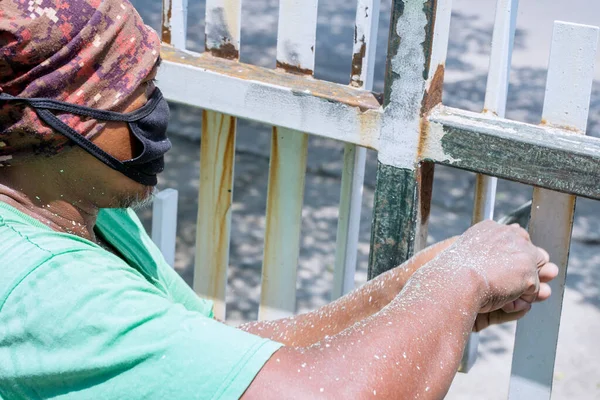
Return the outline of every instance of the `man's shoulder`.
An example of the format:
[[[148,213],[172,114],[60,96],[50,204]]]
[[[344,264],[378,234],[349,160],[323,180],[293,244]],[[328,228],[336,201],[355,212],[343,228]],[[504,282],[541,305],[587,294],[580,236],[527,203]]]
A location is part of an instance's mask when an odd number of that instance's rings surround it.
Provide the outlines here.
[[[91,243],[72,235],[63,234],[54,231],[30,217],[2,206],[0,210],[0,301],[17,285],[30,274],[40,267],[59,256],[72,255],[83,253],[97,253],[101,258],[103,252]]]
[[[35,219],[16,210],[2,204],[0,208],[0,257],[3,265],[13,258],[21,264],[30,263],[36,263],[38,259],[44,260],[53,255],[80,250],[90,250],[97,246],[86,240],[73,235],[57,232]]]

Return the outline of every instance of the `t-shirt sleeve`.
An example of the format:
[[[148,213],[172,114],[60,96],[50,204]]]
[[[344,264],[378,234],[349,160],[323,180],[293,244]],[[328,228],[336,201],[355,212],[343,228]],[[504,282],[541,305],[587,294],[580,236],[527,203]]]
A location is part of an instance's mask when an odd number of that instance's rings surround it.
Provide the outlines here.
[[[117,266],[113,259],[88,250],[57,256],[40,266],[21,281],[0,307],[0,398],[129,399],[237,399],[242,395],[265,363],[281,345],[225,325],[171,301],[136,271],[125,264]]]
[[[213,302],[199,297],[190,287],[178,274],[175,270],[166,264],[166,262],[161,262],[159,266],[161,278],[167,289],[176,299],[178,303],[182,304],[186,308],[190,310],[194,310],[199,312],[203,315],[210,318],[214,318],[213,306]],[[154,257],[162,257],[162,255],[159,251]]]

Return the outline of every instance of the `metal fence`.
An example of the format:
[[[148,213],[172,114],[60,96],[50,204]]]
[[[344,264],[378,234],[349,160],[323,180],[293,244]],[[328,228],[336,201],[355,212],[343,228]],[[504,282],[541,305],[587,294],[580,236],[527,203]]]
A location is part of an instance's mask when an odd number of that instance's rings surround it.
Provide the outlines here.
[[[451,14],[451,0],[393,0],[384,96],[372,92],[380,0],[358,0],[351,74],[349,86],[313,79],[318,0],[280,0],[276,70],[239,63],[241,12],[241,0],[206,0],[206,51],[201,54],[185,51],[187,0],[164,0],[162,34],[165,45],[162,50],[161,89],[169,100],[202,108],[201,166],[194,288],[199,295],[215,301],[215,316],[224,320],[229,248],[237,117],[273,125],[266,217],[266,229],[259,319],[274,319],[294,314],[308,134],[345,142],[345,148],[333,294],[335,298],[351,290],[354,282],[366,147],[378,151],[378,172],[368,276],[373,277],[402,263],[425,245],[435,163],[485,174],[477,177],[473,222],[493,218],[496,176],[535,186],[529,227],[534,243],[547,249],[562,271],[554,283],[552,299],[540,305],[518,324],[510,389],[510,399],[550,398],[576,195],[600,200],[600,139],[585,137],[598,36],[596,27],[557,22],[554,28],[543,116],[539,126],[504,119],[518,0],[498,0],[484,112],[475,113],[443,106],[442,93]],[[175,231],[172,215],[176,212],[176,192],[163,193],[155,205],[155,237],[172,263]],[[476,359],[477,336],[471,337],[461,366],[466,372]]]

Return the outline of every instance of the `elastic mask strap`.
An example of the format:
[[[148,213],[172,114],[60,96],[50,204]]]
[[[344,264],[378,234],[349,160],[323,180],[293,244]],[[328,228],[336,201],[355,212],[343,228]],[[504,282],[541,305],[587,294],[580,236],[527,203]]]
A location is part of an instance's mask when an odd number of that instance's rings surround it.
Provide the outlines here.
[[[80,147],[111,168],[144,185],[149,185],[154,186],[157,182],[157,177],[152,175],[147,175],[133,169],[129,168],[122,162],[110,155],[83,136],[64,123],[49,110],[34,108],[39,117],[51,127],[65,136],[74,142]]]
[[[133,122],[140,120],[151,114],[163,98],[162,94],[158,88],[155,89],[145,105],[130,113],[120,113],[112,111],[100,110],[88,107],[55,100],[38,98],[29,98],[17,97],[4,93],[0,93],[0,101],[9,101],[22,102],[27,104],[38,110],[52,110],[59,111],[81,116],[85,116],[104,121],[110,121]]]

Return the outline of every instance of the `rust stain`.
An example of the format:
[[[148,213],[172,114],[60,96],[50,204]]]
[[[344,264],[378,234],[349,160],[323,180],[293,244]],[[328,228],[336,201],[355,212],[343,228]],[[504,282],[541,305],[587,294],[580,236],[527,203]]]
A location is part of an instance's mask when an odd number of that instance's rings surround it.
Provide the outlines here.
[[[359,128],[360,142],[362,146],[369,148],[377,148],[378,146],[379,137],[373,138],[373,133],[375,130],[373,126],[373,120],[365,118],[359,118]]]
[[[271,257],[270,251],[272,248],[267,241],[273,234],[272,230],[279,224],[279,216],[277,212],[278,207],[274,206],[277,204],[277,196],[280,192],[279,166],[280,162],[279,145],[279,136],[278,127],[272,127],[272,137],[271,156],[269,171],[269,181],[267,193],[267,221],[265,229],[264,257],[263,277],[262,288],[268,288],[272,286],[269,283],[271,270],[268,267],[272,265],[269,261]],[[267,294],[265,290],[261,290],[261,303],[264,303]]]
[[[483,219],[483,207],[485,196],[485,194],[483,182],[484,176],[478,173],[476,177],[475,195],[474,199],[473,222],[481,222]]]
[[[540,123],[541,126],[548,126],[554,128],[559,129],[570,132],[579,134],[583,134],[585,132],[583,132],[579,129],[573,126],[567,125],[561,125],[553,124],[549,123],[546,119],[542,119]]]
[[[445,72],[444,65],[440,64],[437,68],[428,90],[427,89],[422,99],[421,112],[420,131],[420,135],[417,152],[418,159],[421,160],[426,147],[429,133],[429,124],[427,116],[428,114],[433,108],[442,103],[444,72]]]
[[[287,72],[287,73],[291,73],[297,75],[313,75],[313,71],[310,69],[304,69],[298,66],[293,65],[289,64],[278,61],[276,63],[276,68],[281,69]]]
[[[433,186],[435,166],[434,163],[428,162],[422,162],[418,165],[417,174],[417,183],[420,195],[419,202],[419,222],[422,228],[426,231],[430,216],[433,191]]]
[[[208,283],[211,297],[224,301],[226,280],[227,264],[224,260],[228,257],[229,240],[228,219],[232,203],[232,193],[233,171],[235,148],[235,118],[227,115],[204,110],[202,114],[203,131],[201,149],[201,158],[202,184],[210,185],[210,190],[206,190],[205,193],[211,193],[210,198],[202,197],[208,203],[213,215],[203,217],[212,219],[211,229],[214,240],[211,259],[214,264],[209,266],[212,277]]]
[[[569,237],[571,236],[571,231],[573,224],[573,216],[575,208],[577,196],[572,195],[568,196],[568,209],[572,211],[569,213],[567,213],[572,215],[567,216],[566,215],[567,219],[562,225],[566,228],[570,228],[570,229],[566,231],[566,236]]]
[[[359,51],[353,54],[351,74],[351,86],[362,88],[364,84],[363,80],[361,80],[362,73],[364,64],[363,61],[365,58],[367,47],[365,35],[364,34],[360,40],[361,46]],[[358,44],[357,39],[355,35],[355,43]]]
[[[222,121],[220,131],[220,135],[226,134],[226,146],[223,155],[223,169],[219,184],[219,199],[221,216],[217,249],[224,257],[228,257],[229,249],[230,233],[228,228],[232,201],[232,193],[234,160],[235,156],[235,143],[236,129],[235,118],[225,115],[219,114]],[[228,263],[224,262],[218,268],[223,270],[218,275],[225,280],[219,284],[222,291],[226,286],[227,272]],[[225,297],[224,291],[222,296]]]
[[[486,108],[485,107],[482,111],[483,114],[494,114],[492,115],[498,116],[498,113],[494,111],[492,111]]]
[[[353,87],[315,79],[304,74],[288,73],[279,69],[269,69],[243,63],[233,60],[216,57],[207,52],[200,55],[193,55],[184,51],[176,49],[168,45],[163,45],[161,55],[163,60],[208,70],[220,74],[240,79],[256,81],[287,88],[299,95],[305,95],[309,92],[311,96],[357,108],[362,112],[373,110],[379,110],[381,106],[381,98],[376,94]]]
[[[445,69],[443,64],[439,64],[437,68],[433,78],[428,89],[425,93],[422,100],[421,109],[421,116],[424,116],[436,106],[442,102],[444,77]]]
[[[171,31],[170,22],[172,18],[172,2],[170,2],[169,5],[166,15],[166,19],[165,16],[164,9],[162,15],[163,15],[162,26],[162,35],[161,37],[163,42],[166,43],[171,44],[172,40],[172,35]],[[163,6],[164,8],[164,4],[163,2]]]
[[[427,142],[429,139],[429,121],[426,116],[422,116],[421,120],[419,132],[419,143],[417,146],[417,161],[423,160],[423,155],[427,146]]]
[[[220,47],[206,48],[209,53],[215,57],[217,57],[229,60],[239,60],[239,52],[233,44],[229,42],[224,42]]]
[[[566,243],[565,243],[567,250],[564,255],[563,259],[561,261],[560,268],[566,268],[568,261],[570,244],[572,237],[574,219],[574,215],[576,204],[577,196],[572,195],[568,197],[568,209],[571,211],[565,215],[566,221],[562,224],[564,231],[564,236]]]

